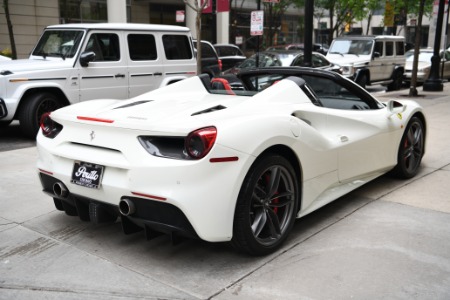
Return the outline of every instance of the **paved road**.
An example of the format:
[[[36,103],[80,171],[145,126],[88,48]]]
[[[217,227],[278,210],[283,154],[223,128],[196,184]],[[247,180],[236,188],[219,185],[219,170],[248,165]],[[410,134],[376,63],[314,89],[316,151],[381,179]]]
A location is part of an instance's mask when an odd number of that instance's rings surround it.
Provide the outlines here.
[[[225,244],[213,244],[191,240],[175,246],[164,236],[148,241],[140,234],[126,236],[121,233],[120,223],[97,226],[66,215],[54,209],[51,199],[41,192],[35,169],[36,153],[35,146],[0,153],[0,299],[254,299],[450,299],[450,191],[448,187],[450,179],[450,92],[427,94],[417,100],[427,109],[429,131],[427,149],[419,176],[405,182],[386,177],[380,178],[304,218],[297,221],[293,231],[284,247],[271,256],[254,258],[236,253]],[[379,96],[386,99],[399,97],[404,91]]]

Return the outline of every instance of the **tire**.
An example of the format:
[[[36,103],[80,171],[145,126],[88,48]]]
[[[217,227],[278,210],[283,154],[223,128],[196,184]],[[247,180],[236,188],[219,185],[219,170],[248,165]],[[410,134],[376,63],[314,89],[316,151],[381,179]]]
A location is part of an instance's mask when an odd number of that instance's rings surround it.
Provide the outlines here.
[[[402,86],[403,82],[403,73],[400,71],[395,71],[393,75],[393,80],[387,87],[387,91],[391,91],[400,90]]]
[[[392,174],[397,177],[404,179],[408,179],[414,177],[418,172],[424,152],[425,138],[425,133],[422,121],[418,117],[413,117],[408,124],[401,140],[398,152],[397,164],[392,171]]]
[[[362,74],[362,75],[358,77],[356,83],[361,86],[361,87],[365,89],[367,84],[367,76],[366,74]]]
[[[299,192],[297,176],[291,164],[284,158],[278,155],[272,155],[264,156],[256,161],[250,170],[245,179],[240,191],[237,202],[234,220],[232,244],[237,250],[253,255],[265,255],[273,252],[284,242],[292,228],[296,217],[298,198]]]
[[[18,117],[20,122],[21,130],[25,136],[31,138],[35,138],[38,132],[39,128],[40,119],[43,114],[47,112],[53,111],[61,107],[61,103],[59,102],[54,94],[46,92],[42,92],[27,96],[22,102]]]
[[[0,128],[4,128],[9,126],[12,122],[14,120],[10,120],[8,121],[0,121]]]

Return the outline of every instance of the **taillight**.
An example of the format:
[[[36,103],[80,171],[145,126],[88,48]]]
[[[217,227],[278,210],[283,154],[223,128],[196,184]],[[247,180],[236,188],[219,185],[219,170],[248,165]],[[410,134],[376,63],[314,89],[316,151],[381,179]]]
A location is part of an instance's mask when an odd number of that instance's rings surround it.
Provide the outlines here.
[[[48,113],[44,113],[41,117],[40,123],[40,127],[44,136],[52,139],[56,137],[61,131],[64,127],[62,125],[52,120],[50,116],[50,112],[46,112]]]
[[[222,63],[221,59],[218,59],[219,70],[222,71]]]
[[[194,159],[200,159],[206,156],[212,148],[215,142],[217,134],[217,129],[214,127],[208,127],[202,128],[197,130],[190,133],[186,139],[185,145],[186,151],[189,156]]]

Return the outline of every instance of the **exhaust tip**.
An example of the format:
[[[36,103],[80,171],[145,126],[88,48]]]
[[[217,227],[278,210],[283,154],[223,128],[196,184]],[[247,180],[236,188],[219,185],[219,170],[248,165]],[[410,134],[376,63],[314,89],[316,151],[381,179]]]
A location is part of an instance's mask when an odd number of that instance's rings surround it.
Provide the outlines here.
[[[119,203],[119,211],[122,215],[127,216],[132,215],[135,211],[135,207],[134,203],[130,200],[126,199],[122,199]]]
[[[56,182],[53,186],[53,191],[56,196],[66,198],[68,194],[68,191],[64,184],[60,182]]]

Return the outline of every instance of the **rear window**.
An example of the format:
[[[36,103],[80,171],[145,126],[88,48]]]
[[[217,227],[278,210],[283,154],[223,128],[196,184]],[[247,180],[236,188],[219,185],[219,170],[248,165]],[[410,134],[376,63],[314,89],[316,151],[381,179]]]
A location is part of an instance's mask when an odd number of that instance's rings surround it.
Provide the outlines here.
[[[395,43],[387,41],[389,42],[386,42],[386,54],[384,55],[389,56],[393,56],[394,54],[394,44]]]
[[[396,55],[404,55],[405,53],[404,42],[396,42]]]
[[[193,58],[193,54],[191,48],[191,44],[187,35],[163,35],[162,39],[166,58],[169,60],[188,60]]]
[[[201,43],[202,51],[202,57],[205,58],[216,58],[217,56],[214,50],[210,45],[205,43]]]
[[[130,56],[130,59],[134,61],[155,60],[158,58],[156,44],[154,35],[148,34],[129,34],[127,38],[128,40],[128,44]]]

